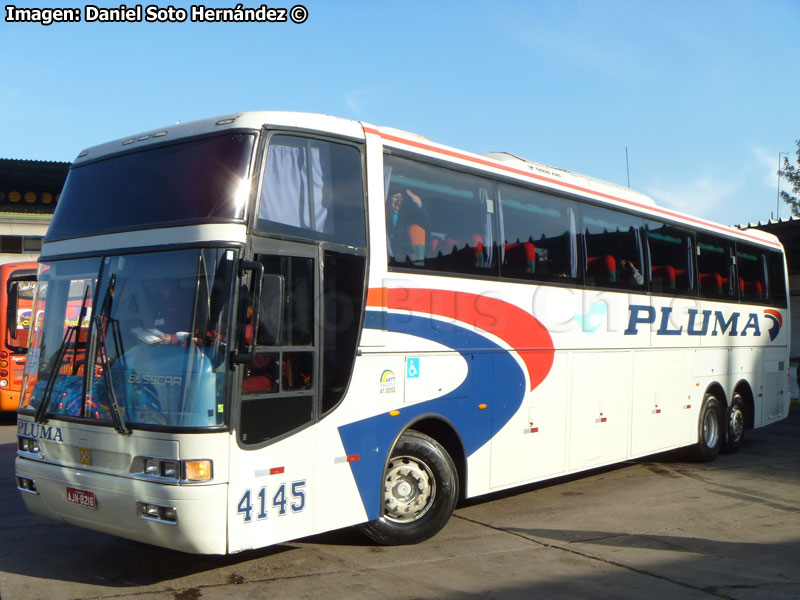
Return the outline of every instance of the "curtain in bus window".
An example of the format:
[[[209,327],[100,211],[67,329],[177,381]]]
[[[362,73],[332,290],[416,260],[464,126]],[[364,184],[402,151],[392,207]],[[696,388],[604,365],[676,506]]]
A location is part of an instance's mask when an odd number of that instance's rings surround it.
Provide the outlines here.
[[[384,165],[384,206],[388,207],[389,188],[391,179],[392,166],[388,165]],[[392,247],[392,241],[388,231],[387,232],[387,249],[389,258],[392,259],[394,255]]]
[[[485,255],[485,265],[489,266],[493,264],[493,250],[494,246],[492,222],[494,208],[494,204],[489,194],[489,190],[483,187],[479,187],[479,203],[483,218],[483,243]]]
[[[392,167],[388,165],[384,165],[384,203],[386,203],[388,199],[389,184],[391,179]]]
[[[577,241],[578,239],[576,234],[577,230],[577,217],[575,209],[572,207],[568,207],[570,227],[570,277],[574,279],[578,278],[578,250]]]
[[[685,241],[686,246],[687,260],[688,270],[689,274],[690,286],[693,291],[694,288],[695,277],[694,270],[694,262],[693,258],[695,254],[695,252],[691,237],[687,237]]]
[[[330,158],[328,145],[301,138],[294,139],[276,136],[269,147],[264,176],[264,189],[259,207],[258,218],[304,229],[330,234],[331,225],[327,217],[331,201],[331,193],[326,183],[325,173],[330,172]]]

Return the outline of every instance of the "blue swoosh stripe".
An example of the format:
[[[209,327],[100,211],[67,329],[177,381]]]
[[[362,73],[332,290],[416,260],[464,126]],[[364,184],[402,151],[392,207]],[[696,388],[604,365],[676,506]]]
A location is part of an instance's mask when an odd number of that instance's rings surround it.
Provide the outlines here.
[[[486,337],[462,326],[432,318],[370,310],[366,313],[365,328],[386,330],[421,337],[454,349],[464,358],[468,366],[468,376],[456,389],[440,397],[398,408],[400,415],[393,417],[385,412],[338,428],[347,455],[359,454],[360,459],[350,465],[369,520],[376,519],[382,515],[382,476],[388,452],[397,436],[410,423],[425,415],[440,415],[452,424],[462,440],[466,455],[470,456],[490,440],[493,434],[500,430],[520,408],[525,392],[525,375],[521,366],[509,352]],[[492,410],[478,410],[478,402],[488,404]]]

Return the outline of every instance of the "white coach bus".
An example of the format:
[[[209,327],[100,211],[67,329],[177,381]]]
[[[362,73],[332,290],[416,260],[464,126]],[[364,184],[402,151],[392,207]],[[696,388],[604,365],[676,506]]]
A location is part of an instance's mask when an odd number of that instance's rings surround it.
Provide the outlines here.
[[[87,149],[75,159],[44,243],[39,264],[33,328],[18,416],[17,485],[30,511],[68,523],[191,553],[228,554],[357,524],[377,543],[396,544],[424,541],[442,528],[461,499],[681,447],[706,460],[740,447],[745,431],[780,420],[789,414],[787,274],[782,247],[775,237],[758,231],[740,231],[667,210],[633,191],[504,154],[477,155],[443,146],[408,133],[321,115],[256,111],[172,126]]]

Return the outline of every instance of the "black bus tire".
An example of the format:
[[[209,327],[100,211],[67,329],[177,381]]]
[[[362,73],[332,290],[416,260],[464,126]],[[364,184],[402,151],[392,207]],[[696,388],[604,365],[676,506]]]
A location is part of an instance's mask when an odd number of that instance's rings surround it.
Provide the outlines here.
[[[723,416],[722,403],[712,394],[707,392],[700,410],[698,422],[698,441],[691,449],[691,457],[698,462],[708,462],[716,458],[722,444],[723,432],[722,425],[724,421]]]
[[[397,545],[418,543],[433,536],[445,526],[454,510],[458,497],[458,477],[454,463],[445,449],[432,438],[417,431],[409,430],[402,434],[394,448],[383,475],[383,516],[360,527],[371,540],[383,545]]]

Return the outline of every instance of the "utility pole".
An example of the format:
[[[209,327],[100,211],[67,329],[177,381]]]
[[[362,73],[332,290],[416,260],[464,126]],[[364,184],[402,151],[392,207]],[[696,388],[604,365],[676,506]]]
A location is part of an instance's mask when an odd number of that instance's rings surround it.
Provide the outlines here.
[[[781,177],[780,173],[781,169],[781,156],[783,155],[787,156],[791,153],[787,152],[778,152],[778,172],[777,176],[778,180],[778,186],[776,208],[777,220],[780,221],[780,187]]]
[[[628,152],[628,148],[626,145],[625,149],[626,159],[627,183],[627,185],[630,189],[630,173],[629,169]],[[779,162],[780,160],[780,155],[779,157]]]

